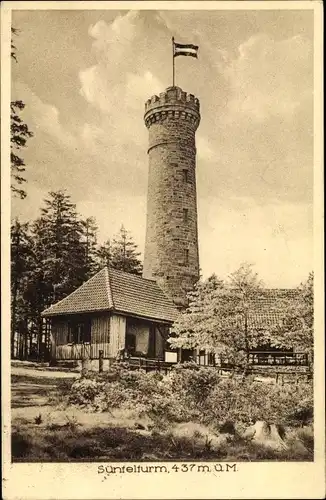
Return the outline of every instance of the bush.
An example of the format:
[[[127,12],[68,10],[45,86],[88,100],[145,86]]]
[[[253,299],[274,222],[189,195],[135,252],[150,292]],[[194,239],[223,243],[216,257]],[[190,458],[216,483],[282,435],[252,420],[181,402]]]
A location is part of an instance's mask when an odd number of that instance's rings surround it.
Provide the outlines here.
[[[109,411],[114,408],[131,409],[142,415],[148,416],[158,425],[163,426],[169,422],[193,421],[211,425],[219,429],[227,422],[250,424],[258,420],[264,420],[270,423],[297,426],[309,424],[313,417],[313,392],[312,383],[277,385],[254,381],[251,376],[243,380],[239,377],[225,378],[218,374],[216,369],[190,364],[177,366],[168,375],[140,370],[132,371],[122,364],[113,366],[109,371],[100,374],[92,373],[86,374],[72,385],[69,399],[71,403],[89,407],[97,411]]]
[[[172,379],[172,390],[186,398],[190,404],[190,402],[196,405],[200,405],[206,402],[212,391],[218,384],[221,378],[216,369],[208,367],[198,367],[198,365],[193,366],[189,363],[187,367],[179,366],[175,367]]]
[[[224,379],[215,387],[211,393],[206,405],[207,418],[210,420],[214,419],[220,422],[224,422],[227,420],[235,422],[242,422],[249,424],[259,420],[264,420],[270,423],[289,425],[297,425],[310,422],[313,414],[313,390],[311,384],[299,384],[295,386],[289,384],[283,386],[252,381],[250,378],[242,382],[238,379]]]
[[[82,406],[88,406],[93,404],[96,396],[101,394],[105,386],[104,382],[99,382],[95,380],[90,379],[83,377],[78,379],[72,384],[71,389],[69,396],[69,401],[70,403]]]

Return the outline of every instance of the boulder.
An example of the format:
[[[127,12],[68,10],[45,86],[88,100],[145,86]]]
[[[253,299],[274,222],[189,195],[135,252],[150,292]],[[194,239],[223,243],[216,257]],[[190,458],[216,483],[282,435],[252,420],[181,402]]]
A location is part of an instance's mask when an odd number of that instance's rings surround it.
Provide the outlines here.
[[[247,428],[242,437],[249,439],[258,444],[261,444],[265,446],[274,450],[284,450],[288,448],[286,444],[283,439],[284,434],[279,427],[275,424],[270,424],[265,421],[257,421],[255,424]]]

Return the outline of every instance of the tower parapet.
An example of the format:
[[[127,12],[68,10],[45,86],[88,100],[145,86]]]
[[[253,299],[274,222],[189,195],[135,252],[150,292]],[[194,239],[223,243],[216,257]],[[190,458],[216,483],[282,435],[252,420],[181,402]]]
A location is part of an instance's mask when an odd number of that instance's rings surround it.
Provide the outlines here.
[[[189,121],[193,123],[194,127],[198,127],[200,120],[200,107],[199,100],[192,94],[182,91],[182,89],[178,87],[168,87],[166,91],[159,94],[159,96],[155,95],[146,101],[145,106],[145,114],[144,118],[147,129],[154,123],[159,121],[163,121],[167,119],[175,119],[175,118]]]
[[[153,96],[146,102],[144,120],[149,132],[149,170],[147,208],[147,222],[143,277],[155,279],[165,291],[174,301],[177,306],[182,307],[186,305],[186,294],[199,279],[199,269],[196,182],[196,154],[195,133],[200,122],[200,104],[197,98],[178,87],[169,87],[162,93]]]

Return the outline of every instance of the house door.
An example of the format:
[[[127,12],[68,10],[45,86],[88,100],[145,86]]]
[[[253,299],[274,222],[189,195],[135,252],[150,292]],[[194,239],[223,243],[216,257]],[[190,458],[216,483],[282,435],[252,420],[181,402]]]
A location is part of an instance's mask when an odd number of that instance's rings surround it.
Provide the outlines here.
[[[75,322],[71,324],[72,344],[73,355],[73,359],[80,359],[85,360],[90,359],[91,355],[91,323],[89,319],[84,319]]]

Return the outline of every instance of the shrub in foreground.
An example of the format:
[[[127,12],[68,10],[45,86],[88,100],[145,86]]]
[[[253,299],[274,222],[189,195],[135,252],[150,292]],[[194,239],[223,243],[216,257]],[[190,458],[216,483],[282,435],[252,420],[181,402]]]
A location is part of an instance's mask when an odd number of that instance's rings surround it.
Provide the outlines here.
[[[239,377],[225,378],[219,375],[215,369],[195,366],[178,366],[167,375],[140,370],[130,371],[123,365],[115,365],[107,372],[100,374],[86,374],[72,385],[69,399],[71,403],[88,407],[96,411],[109,411],[114,408],[132,409],[151,418],[158,424],[193,420],[219,428],[225,421],[249,424],[259,420],[286,425],[304,425],[312,422],[313,414],[313,392],[312,383],[288,384],[284,385],[270,384],[254,381],[251,376],[243,380]]]

